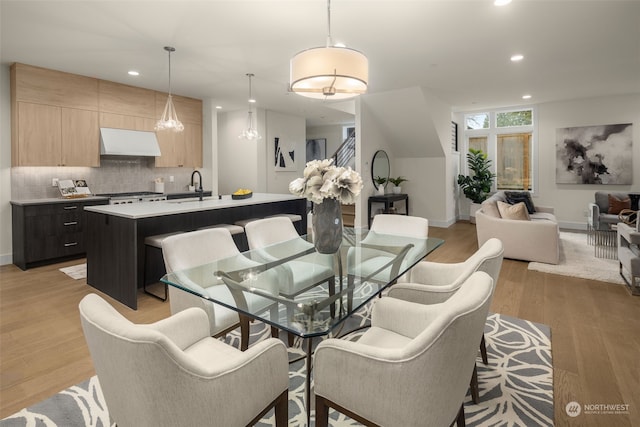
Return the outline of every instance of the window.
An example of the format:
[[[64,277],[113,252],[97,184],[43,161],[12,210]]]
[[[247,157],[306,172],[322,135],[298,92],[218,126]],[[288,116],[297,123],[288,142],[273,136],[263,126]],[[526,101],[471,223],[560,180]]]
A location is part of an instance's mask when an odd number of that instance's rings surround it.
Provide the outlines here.
[[[524,108],[465,114],[465,141],[468,148],[480,149],[486,153],[492,161],[492,167],[496,175],[495,190],[523,190],[534,191],[534,137],[535,133],[534,110],[530,108]]]

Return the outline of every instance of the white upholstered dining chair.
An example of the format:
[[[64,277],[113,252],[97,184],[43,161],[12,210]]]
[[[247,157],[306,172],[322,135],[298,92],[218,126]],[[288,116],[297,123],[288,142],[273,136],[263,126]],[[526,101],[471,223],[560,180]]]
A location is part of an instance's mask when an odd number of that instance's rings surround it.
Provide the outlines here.
[[[211,228],[170,236],[164,239],[162,245],[163,256],[167,273],[184,270],[216,261],[226,258],[237,257],[237,268],[245,268],[259,264],[242,257],[229,231],[224,228]],[[169,286],[169,295],[171,314],[176,313],[190,307],[199,307],[207,313],[210,323],[210,335],[214,337],[222,336],[239,326],[241,330],[241,349],[245,350],[248,346],[249,334],[249,319],[245,316],[239,316],[238,312],[212,302],[173,286]],[[181,280],[188,280],[191,288],[200,290],[203,294],[214,292],[217,299],[228,301],[231,306],[235,303],[232,294],[226,286],[216,286],[205,291],[203,285],[215,281],[221,283],[215,276],[213,271],[203,269],[197,281],[192,277],[185,277]],[[259,309],[278,309],[272,302],[256,295],[247,295],[251,304]],[[272,335],[277,337],[277,330],[272,328]]]
[[[423,304],[435,304],[443,302],[459,291],[463,283],[476,271],[486,272],[493,279],[491,298],[498,281],[503,259],[504,248],[502,243],[499,239],[491,238],[484,243],[473,255],[463,262],[455,263],[442,263],[423,261],[415,265],[408,274],[400,278],[397,284],[390,288],[387,296]],[[479,393],[476,373],[475,372],[472,381],[472,398],[476,404],[479,400]],[[480,343],[481,356],[484,364],[488,364],[488,359],[484,334]]]
[[[374,274],[369,280],[373,281],[377,280],[386,284],[389,280],[389,270],[385,269],[381,272],[373,274],[382,267],[388,264],[393,255],[385,255],[376,250],[367,250],[366,245],[374,246],[379,245],[384,246],[407,243],[405,237],[424,239],[428,238],[428,219],[421,217],[390,214],[379,214],[374,217],[369,232],[362,241],[363,248],[358,249],[350,248],[347,255],[348,281],[349,286],[353,286],[355,271],[352,266],[357,265],[359,274],[364,277]],[[423,247],[413,247],[410,251],[422,251]],[[426,245],[426,239],[421,243]],[[395,238],[392,236],[400,236]]]
[[[389,426],[448,426],[457,419],[459,425],[464,425],[463,403],[474,368],[477,347],[482,335],[491,299],[492,279],[485,272],[476,272],[464,282],[460,292],[441,304],[424,305],[386,297],[379,300],[373,306],[371,328],[356,342],[340,339],[328,339],[318,344],[314,357],[314,384],[316,399],[316,427],[328,426],[328,408],[333,408],[366,425]]]
[[[291,220],[286,217],[272,217],[253,221],[245,226],[245,231],[249,247],[260,259],[260,261],[269,262],[275,261],[307,251],[309,253],[277,266],[280,294],[286,297],[291,298],[312,287],[327,281],[330,292],[335,292],[335,273],[333,263],[333,255],[322,254],[315,252],[313,244],[300,237]],[[290,242],[286,246],[276,244],[282,242]]]
[[[210,336],[209,321],[205,312],[199,308],[190,308],[152,324],[133,324],[113,308],[107,301],[94,293],[83,298],[79,305],[82,327],[111,419],[120,427],[136,426],[243,426],[255,424],[271,409],[275,407],[276,426],[286,427],[288,420],[288,361],[285,347],[281,341],[271,338],[262,341],[243,352]]]

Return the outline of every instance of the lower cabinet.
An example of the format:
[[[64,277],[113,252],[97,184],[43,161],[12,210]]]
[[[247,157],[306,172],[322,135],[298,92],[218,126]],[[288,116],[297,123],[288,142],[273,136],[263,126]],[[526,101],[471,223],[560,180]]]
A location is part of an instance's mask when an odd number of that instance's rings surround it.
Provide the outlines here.
[[[12,229],[13,263],[24,270],[33,267],[57,262],[62,260],[81,257],[85,255],[85,248],[84,227],[85,219],[84,206],[105,204],[109,203],[105,200],[79,201],[74,200],[36,203],[26,203],[12,202]]]

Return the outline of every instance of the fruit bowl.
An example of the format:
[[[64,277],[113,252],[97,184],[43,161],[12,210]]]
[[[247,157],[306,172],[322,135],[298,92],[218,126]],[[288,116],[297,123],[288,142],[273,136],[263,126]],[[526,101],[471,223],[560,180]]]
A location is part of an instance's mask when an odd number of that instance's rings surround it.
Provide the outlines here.
[[[240,191],[237,191],[231,195],[233,200],[235,200],[251,198],[253,194],[252,192],[248,190],[243,190],[245,191],[238,190]]]

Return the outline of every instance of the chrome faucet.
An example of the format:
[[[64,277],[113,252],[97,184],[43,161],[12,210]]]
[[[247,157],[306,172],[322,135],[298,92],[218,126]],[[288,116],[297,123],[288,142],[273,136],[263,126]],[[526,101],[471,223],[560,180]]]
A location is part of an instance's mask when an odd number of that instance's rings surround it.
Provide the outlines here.
[[[200,187],[195,190],[199,195],[199,200],[203,202],[203,193],[202,180],[202,176],[200,172],[198,170],[194,170],[192,173],[191,178],[191,186],[194,186],[194,177],[197,172],[199,178],[198,183],[199,181],[199,186]]]

